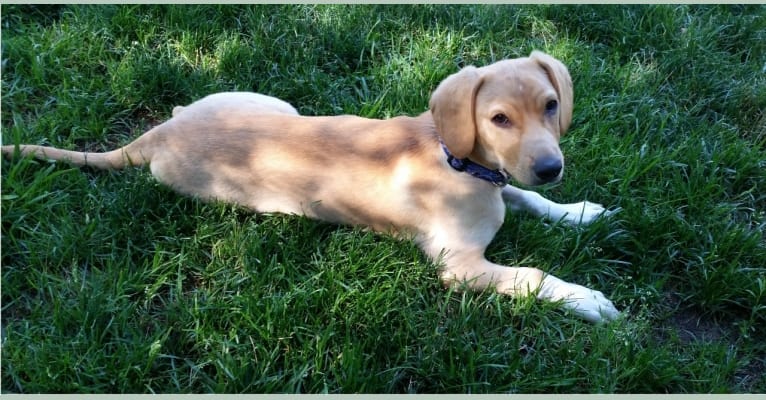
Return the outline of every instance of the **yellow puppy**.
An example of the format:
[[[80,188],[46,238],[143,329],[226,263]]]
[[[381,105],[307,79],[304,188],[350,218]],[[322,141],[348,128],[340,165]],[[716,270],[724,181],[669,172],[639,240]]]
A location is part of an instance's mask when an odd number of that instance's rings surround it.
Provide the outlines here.
[[[342,224],[361,225],[415,240],[429,256],[444,263],[441,278],[447,284],[464,281],[473,289],[494,286],[498,292],[518,297],[534,293],[541,299],[562,300],[565,307],[590,321],[610,320],[619,314],[603,293],[561,280],[536,268],[502,266],[485,260],[484,252],[503,222],[506,207],[573,223],[589,223],[604,213],[604,207],[588,202],[557,204],[535,193],[505,184],[510,177],[531,186],[560,180],[565,166],[558,139],[570,126],[573,104],[572,81],[564,64],[542,52],[534,52],[527,58],[504,60],[481,68],[467,67],[443,80],[431,97],[430,110],[416,116],[377,120],[351,116],[301,117],[291,105],[280,100],[256,93],[218,93],[173,110],[173,117],[122,148],[106,153],[84,153],[30,145],[18,146],[21,154],[103,169],[148,165],[156,179],[184,194],[240,204],[259,212],[298,214]],[[1,147],[6,156],[16,153],[14,146]]]

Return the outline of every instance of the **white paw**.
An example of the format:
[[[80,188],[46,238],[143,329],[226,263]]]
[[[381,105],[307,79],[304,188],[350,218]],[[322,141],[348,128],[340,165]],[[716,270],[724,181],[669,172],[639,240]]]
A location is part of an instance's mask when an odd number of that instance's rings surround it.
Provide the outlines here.
[[[573,225],[586,225],[591,223],[602,216],[607,217],[617,212],[617,210],[608,211],[600,204],[584,201],[583,202],[567,204],[557,204],[551,207],[549,211],[550,217],[555,220],[562,220],[567,223]]]
[[[616,319],[619,315],[618,311],[611,301],[606,298],[602,292],[590,289],[583,286],[567,282],[548,274],[544,279],[540,290],[538,294],[538,298],[553,301],[563,301],[563,307],[571,311],[580,317],[592,323],[610,321]]]

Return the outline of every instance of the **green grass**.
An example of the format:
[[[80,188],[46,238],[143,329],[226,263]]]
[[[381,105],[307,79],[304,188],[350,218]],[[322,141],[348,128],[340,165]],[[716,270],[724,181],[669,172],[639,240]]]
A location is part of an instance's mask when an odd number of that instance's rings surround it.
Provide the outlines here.
[[[125,143],[169,116],[172,107],[224,89],[256,91],[286,99],[304,114],[354,114],[380,118],[423,112],[437,83],[461,66],[526,55],[533,49],[546,50],[569,66],[576,89],[574,125],[561,144],[569,165],[563,183],[540,191],[557,202],[591,200],[622,210],[611,219],[575,228],[510,213],[487,255],[496,262],[540,266],[564,279],[604,291],[627,316],[610,325],[591,325],[532,298],[515,300],[492,293],[462,293],[443,289],[434,266],[412,243],[296,217],[251,214],[244,209],[182,197],[155,182],[146,169],[105,172],[25,159],[2,161],[2,392],[99,392],[290,392],[545,393],[556,392],[713,393],[766,391],[766,114],[766,8],[762,6],[303,6],[147,6],[2,6],[2,143],[32,143],[102,151]]]

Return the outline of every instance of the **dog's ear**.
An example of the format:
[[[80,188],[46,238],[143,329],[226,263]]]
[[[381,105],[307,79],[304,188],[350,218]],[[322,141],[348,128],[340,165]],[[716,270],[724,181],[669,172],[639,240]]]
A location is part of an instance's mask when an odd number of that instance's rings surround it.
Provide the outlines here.
[[[478,70],[472,66],[468,66],[451,75],[441,82],[432,95],[429,105],[437,131],[449,151],[457,158],[466,158],[473,150],[476,136],[475,103],[476,96],[482,80]]]
[[[560,134],[564,134],[568,129],[571,123],[573,111],[573,87],[571,77],[565,65],[556,59],[544,53],[537,51],[533,51],[529,57],[537,62],[545,71],[557,92],[559,99],[559,116]]]

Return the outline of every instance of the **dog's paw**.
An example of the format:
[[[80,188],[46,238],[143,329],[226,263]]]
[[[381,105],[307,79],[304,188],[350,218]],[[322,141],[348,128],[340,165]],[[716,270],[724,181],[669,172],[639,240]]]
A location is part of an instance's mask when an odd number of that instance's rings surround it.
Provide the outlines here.
[[[605,322],[611,321],[615,319],[619,316],[619,312],[611,301],[605,297],[602,292],[590,289],[583,286],[564,281],[551,275],[547,275],[544,279],[540,290],[538,294],[538,298],[554,301],[563,301],[563,307],[569,310],[580,317],[592,323]]]
[[[612,302],[604,296],[602,292],[586,288],[582,286],[577,285],[581,291],[572,293],[564,302],[564,307],[568,309],[577,315],[586,320],[593,323],[604,322],[615,320],[619,316],[619,312]]]
[[[550,209],[550,217],[555,220],[562,220],[571,225],[587,225],[602,217],[607,217],[615,214],[619,210],[607,210],[600,204],[584,201],[583,202],[567,204],[558,204]]]

